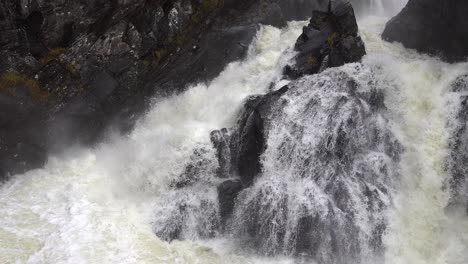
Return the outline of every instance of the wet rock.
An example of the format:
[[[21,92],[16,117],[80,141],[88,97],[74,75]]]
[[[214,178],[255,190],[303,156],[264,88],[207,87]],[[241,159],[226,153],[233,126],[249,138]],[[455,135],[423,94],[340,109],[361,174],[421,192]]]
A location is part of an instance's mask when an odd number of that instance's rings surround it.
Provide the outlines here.
[[[386,220],[382,214],[388,207],[391,194],[387,191],[397,176],[401,148],[386,122],[383,90],[371,82],[361,82],[351,77],[350,70],[358,72],[365,71],[365,65],[348,66],[346,72],[337,69],[314,75],[304,76],[280,90],[255,99],[255,104],[247,103],[250,115],[244,113],[240,118],[252,118],[254,113],[259,124],[252,127],[262,127],[261,133],[253,128],[239,137],[241,142],[244,137],[263,136],[261,143],[247,141],[255,149],[262,145],[260,164],[261,170],[244,176],[256,175],[247,186],[239,172],[244,188],[237,196],[230,228],[234,236],[247,237],[248,244],[266,255],[286,254],[299,256],[321,263],[347,263],[351,260],[358,260],[369,251],[382,252],[382,238],[386,225]],[[356,221],[358,215],[364,217],[367,224],[364,230]],[[361,235],[367,234],[369,227],[372,235],[365,241],[360,239]],[[245,155],[254,160],[257,156],[239,152],[239,160]],[[237,129],[243,129],[241,124]]]
[[[340,66],[346,63],[357,62],[365,55],[365,47],[358,33],[358,28],[353,9],[349,1],[330,1],[329,10],[325,12],[316,10],[312,13],[312,17],[308,26],[303,28],[303,33],[296,42],[295,49],[298,53],[295,59],[295,64],[287,66],[284,71],[285,75],[293,79],[299,78],[304,75],[317,73],[327,68]]]
[[[231,172],[232,172],[231,163],[230,140],[230,134],[228,129],[223,129],[211,132],[210,138],[214,148],[216,149],[217,159],[219,164],[218,175],[221,178],[225,178],[229,177]]]
[[[0,167],[4,176],[19,174],[44,165],[47,159],[45,144],[42,140],[45,136],[45,131],[41,129],[40,125],[46,118],[44,109],[36,107],[26,98],[12,98],[0,94]]]
[[[383,40],[400,42],[407,48],[415,49],[421,52],[439,56],[450,62],[462,61],[466,59],[468,55],[468,21],[465,16],[468,11],[468,2],[464,0],[441,1],[433,0],[410,0],[404,9],[396,16],[388,22],[382,36]]]
[[[236,198],[239,193],[243,188],[242,183],[237,180],[227,180],[219,185],[217,189],[218,193],[219,204],[220,210],[220,214],[222,221],[226,221],[231,214],[234,208]]]
[[[287,86],[261,97],[253,97],[248,100],[245,105],[243,111],[233,132],[230,140],[231,142],[230,150],[231,154],[231,161],[234,167],[234,173],[239,176],[243,185],[248,186],[252,184],[256,176],[260,174],[262,170],[261,160],[261,156],[266,148],[266,135],[265,126],[269,123],[273,103],[283,94],[289,89]]]

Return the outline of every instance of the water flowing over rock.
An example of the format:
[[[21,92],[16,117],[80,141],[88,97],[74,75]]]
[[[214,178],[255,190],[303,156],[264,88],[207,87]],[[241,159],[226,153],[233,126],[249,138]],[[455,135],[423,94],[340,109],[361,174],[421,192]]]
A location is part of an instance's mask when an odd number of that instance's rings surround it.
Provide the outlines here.
[[[396,16],[388,22],[382,36],[385,40],[401,42],[405,47],[415,49],[422,52],[440,56],[450,62],[461,61],[465,60],[468,56],[468,19],[465,18],[468,11],[468,2],[464,0],[438,1],[436,0],[410,0],[404,9]]]
[[[312,13],[312,17],[308,26],[304,28],[303,33],[299,38],[296,44],[295,48],[298,52],[295,65],[286,67],[285,74],[291,78],[297,78],[307,74],[313,74],[330,67],[335,67],[343,65],[347,63],[358,61],[366,54],[364,44],[358,34],[358,28],[353,8],[349,1],[330,1],[329,9],[325,12],[316,10]]]
[[[212,132],[212,138],[219,167],[224,173],[218,174],[216,168],[203,166],[197,177],[204,179],[209,175],[218,175],[217,181],[198,180],[178,191],[168,204],[178,207],[182,206],[184,210],[168,210],[175,214],[191,208],[191,220],[163,219],[159,217],[155,225],[157,235],[168,240],[195,237],[210,237],[220,233],[236,237],[242,244],[253,248],[266,255],[292,255],[324,263],[346,263],[350,260],[361,260],[366,257],[378,255],[382,250],[382,237],[387,225],[386,212],[392,201],[391,190],[398,179],[398,164],[401,147],[392,134],[386,115],[386,108],[383,102],[383,91],[379,89],[379,84],[372,81],[373,70],[359,64],[352,64],[343,68],[331,69],[317,75],[306,76],[276,91],[263,96],[256,96],[248,100],[236,126],[232,129]],[[209,220],[211,233],[200,233],[198,227]],[[201,210],[206,210],[208,218],[193,219]],[[208,195],[217,184],[218,195]],[[209,212],[220,212],[216,221]],[[187,195],[203,196],[186,199]],[[175,231],[186,228],[182,235]],[[186,205],[187,200],[192,201],[190,206]],[[178,203],[174,198],[185,200]],[[211,209],[201,207],[211,205]],[[198,163],[191,162],[189,167]],[[192,228],[186,226],[191,222]]]
[[[262,157],[263,168],[253,185],[242,191],[236,201],[236,206],[230,227],[232,232],[258,248],[265,254],[282,254],[305,255],[321,263],[345,263],[351,259],[357,259],[367,252],[381,249],[381,239],[386,225],[384,213],[391,199],[388,189],[397,178],[396,174],[400,148],[387,126],[383,115],[384,107],[381,103],[375,103],[371,98],[380,97],[378,88],[357,83],[348,73],[337,70],[327,72],[317,76],[305,77],[289,85],[289,90],[272,102],[265,123],[266,149]],[[355,64],[355,73],[367,70]]]
[[[457,118],[457,123],[454,129],[454,134],[451,143],[451,153],[448,167],[451,174],[451,178],[449,183],[452,193],[451,200],[449,206],[451,208],[455,208],[459,207],[464,208],[468,215],[468,165],[466,161],[468,160],[468,98],[466,94],[468,91],[468,75],[465,75],[458,78],[453,85],[453,91],[461,94],[459,110]]]
[[[329,61],[341,61],[325,65],[322,73],[315,75],[307,75],[273,92],[249,98],[240,114],[235,127],[211,132],[211,138],[218,164],[217,169],[200,165],[205,162],[191,161],[186,169],[196,171],[195,176],[181,175],[176,184],[183,189],[177,192],[196,196],[192,188],[203,188],[207,194],[216,185],[217,196],[191,197],[197,201],[191,210],[193,218],[200,214],[202,204],[214,206],[206,212],[219,212],[216,220],[208,213],[209,218],[192,219],[192,228],[188,227],[188,216],[179,216],[178,212],[187,210],[186,201],[171,200],[168,204],[175,208],[182,206],[183,210],[169,210],[176,219],[158,218],[155,225],[158,236],[168,240],[196,237],[205,238],[222,234],[236,237],[242,244],[255,249],[265,255],[292,255],[323,263],[345,263],[379,255],[383,251],[382,237],[387,225],[386,212],[392,201],[391,190],[398,179],[398,164],[401,147],[390,130],[384,102],[384,92],[373,79],[373,70],[360,64],[350,64],[345,67],[325,70],[326,66],[342,66],[345,60],[359,61],[365,52],[361,39],[360,55],[347,57],[345,53],[338,53]],[[358,30],[350,5],[344,4],[336,7],[337,16],[333,23],[342,33],[357,36]],[[211,222],[209,234],[197,231],[200,224],[206,227],[206,221]],[[311,23],[323,21],[316,16],[331,14],[315,12]],[[207,175],[216,175],[218,180],[205,181]],[[296,47],[304,44],[301,36]],[[199,156],[200,149],[196,149],[195,156]],[[305,71],[301,74],[315,73]]]

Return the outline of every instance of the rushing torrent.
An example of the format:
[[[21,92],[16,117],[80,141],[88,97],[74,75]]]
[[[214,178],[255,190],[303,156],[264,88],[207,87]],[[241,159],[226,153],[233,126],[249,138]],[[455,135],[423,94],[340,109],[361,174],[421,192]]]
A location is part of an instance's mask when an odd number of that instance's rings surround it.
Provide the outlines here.
[[[457,77],[468,72],[468,63],[451,64],[404,49],[401,45],[383,42],[380,35],[388,18],[382,1],[372,1],[376,8],[373,16],[363,14],[359,21],[360,31],[368,53],[361,64],[350,64],[299,80],[287,94],[286,106],[275,111],[280,122],[271,124],[268,147],[262,156],[263,170],[261,177],[241,193],[226,230],[219,230],[220,223],[217,192],[219,164],[210,139],[210,131],[234,126],[245,101],[250,95],[263,94],[288,83],[280,79],[282,69],[294,55],[292,47],[306,22],[291,22],[286,28],[260,27],[246,59],[229,64],[219,76],[207,84],[197,84],[181,94],[155,102],[130,135],[123,138],[110,135],[108,141],[92,149],[72,148],[60,157],[51,157],[44,168],[16,176],[0,188],[0,263],[308,263],[312,259],[325,263],[345,263],[349,260],[360,263],[457,264],[468,263],[468,218],[463,212],[446,210],[452,194],[447,186],[450,176],[446,168],[452,132],[458,124],[456,118],[464,92],[451,90]],[[288,244],[283,241],[297,241],[301,234],[315,231],[301,226],[301,215],[317,214],[317,222],[322,229],[336,231],[340,240],[332,243],[325,235],[312,256],[302,249],[312,247],[307,243]],[[340,166],[343,171],[338,174],[339,192],[347,195],[332,198],[342,203],[328,204],[334,190],[327,192],[322,184],[299,177],[304,174],[333,175],[330,171]],[[347,164],[325,163],[320,155],[310,154],[323,144],[340,156],[355,150]],[[353,131],[352,149],[340,149],[340,131]],[[176,184],[187,170],[198,178],[191,184],[180,188]],[[371,197],[377,197],[369,212],[369,200],[358,193],[368,187]],[[357,89],[349,101],[343,103],[340,99],[350,95],[348,84]],[[247,238],[251,226],[258,228],[260,236]],[[385,97],[368,96],[375,89]],[[340,217],[340,212],[352,212],[352,217]],[[328,242],[343,250],[336,254]],[[333,210],[335,218],[321,217]],[[393,1],[395,8],[401,8],[401,1]],[[257,215],[261,220],[250,219],[247,215]],[[260,202],[262,210],[251,211]],[[182,239],[167,242],[172,236]]]

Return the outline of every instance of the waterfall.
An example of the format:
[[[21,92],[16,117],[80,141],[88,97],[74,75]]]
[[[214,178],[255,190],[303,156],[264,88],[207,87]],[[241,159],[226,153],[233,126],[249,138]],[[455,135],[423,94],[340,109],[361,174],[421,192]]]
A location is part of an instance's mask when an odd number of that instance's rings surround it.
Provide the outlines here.
[[[450,136],[454,134],[450,124],[456,123],[457,113],[463,93],[454,93],[452,85],[456,78],[468,71],[468,65],[464,63],[452,65],[405,49],[401,46],[375,41],[372,35],[363,33],[366,44],[376,50],[379,56],[368,56],[366,63],[372,65],[385,67],[387,75],[391,76],[394,81],[388,88],[386,103],[394,119],[394,131],[404,148],[400,163],[401,171],[401,181],[395,190],[394,208],[390,213],[390,227],[385,238],[386,251],[386,263],[466,263],[468,259],[468,219],[459,215],[446,214],[446,209],[451,194],[446,185],[450,176],[446,168],[446,163],[449,156],[449,146]],[[360,22],[372,25],[377,25],[375,18]],[[377,26],[373,29],[379,31],[383,29]]]
[[[361,17],[366,16],[389,16],[393,15],[397,13],[405,6],[408,1],[406,0],[389,0],[391,1],[385,0],[351,0],[351,1],[355,7],[356,11]]]
[[[229,64],[221,75],[207,84],[201,83],[189,88],[185,93],[154,102],[154,106],[141,120],[131,134],[123,138],[113,137],[94,149],[71,149],[61,157],[51,157],[45,168],[15,176],[12,180],[0,187],[0,224],[0,263],[18,262],[41,263],[178,263],[193,263],[248,262],[240,257],[218,256],[206,248],[187,242],[166,244],[155,237],[153,225],[159,218],[171,218],[169,203],[171,199],[188,199],[188,209],[201,204],[202,199],[217,199],[206,185],[182,197],[171,196],[171,184],[184,170],[196,148],[205,148],[204,155],[214,161],[209,135],[212,130],[232,125],[247,95],[267,92],[271,83],[276,82],[283,68],[293,55],[292,47],[306,22],[292,22],[284,30],[268,26],[260,26],[256,39],[249,48],[246,60]],[[206,174],[206,181],[210,181],[210,175]],[[201,217],[207,212],[199,212]],[[194,238],[190,233],[186,238]]]
[[[448,182],[451,176],[447,169],[453,132],[459,124],[456,118],[467,91],[452,91],[452,85],[457,77],[468,72],[468,63],[449,64],[404,48],[399,43],[386,43],[379,38],[389,15],[402,8],[405,1],[374,0],[369,3],[373,10],[363,9],[358,24],[368,53],[361,63],[348,64],[291,82],[280,78],[283,68],[294,55],[292,48],[306,22],[291,22],[283,29],[261,25],[246,58],[228,65],[220,75],[208,83],[195,84],[185,92],[168,98],[154,100],[153,105],[137,124],[135,130],[125,137],[110,135],[107,141],[91,149],[75,147],[60,156],[52,157],[44,168],[17,175],[0,187],[0,263],[241,263],[311,263],[464,264],[468,263],[468,218],[464,212],[447,210],[451,194]],[[266,150],[261,157],[262,171],[252,184],[240,192],[229,219],[220,217],[217,188],[223,182],[237,177],[220,178],[221,163],[210,139],[211,131],[234,127],[246,101],[252,96],[277,90],[286,85],[290,88],[272,106]],[[220,131],[229,135],[230,129]]]

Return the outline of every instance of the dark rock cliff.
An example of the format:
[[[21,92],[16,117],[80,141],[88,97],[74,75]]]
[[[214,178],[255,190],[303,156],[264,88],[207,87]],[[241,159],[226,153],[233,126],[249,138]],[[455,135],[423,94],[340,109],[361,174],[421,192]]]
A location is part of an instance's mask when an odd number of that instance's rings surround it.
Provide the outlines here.
[[[291,19],[306,19],[314,8],[323,8],[325,1],[280,0],[167,0],[93,1],[25,1],[13,0],[0,2],[0,101],[0,166],[3,177],[41,166],[46,160],[47,152],[58,151],[66,144],[82,143],[90,144],[102,137],[102,132],[112,124],[120,131],[129,131],[137,115],[147,107],[147,99],[151,96],[164,96],[182,91],[187,84],[211,79],[219,73],[227,63],[243,57],[257,29],[257,22],[281,26]]]
[[[405,47],[415,49],[422,52],[440,56],[449,62],[462,61],[468,57],[468,19],[465,18],[468,11],[468,2],[465,0],[451,0],[447,1],[427,0],[410,0],[405,8],[396,16],[388,22],[382,36],[384,40],[401,42]]]

